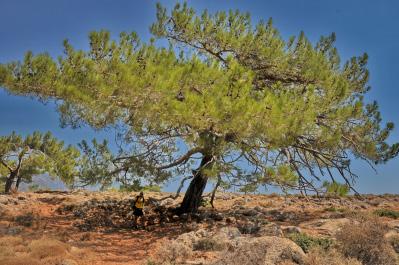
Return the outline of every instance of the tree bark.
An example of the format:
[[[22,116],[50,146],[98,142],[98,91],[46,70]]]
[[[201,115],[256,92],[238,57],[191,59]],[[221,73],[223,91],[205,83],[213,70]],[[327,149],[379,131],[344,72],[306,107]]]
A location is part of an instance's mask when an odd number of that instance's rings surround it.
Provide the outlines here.
[[[5,187],[5,193],[9,193],[11,191],[12,185],[16,176],[16,173],[15,172],[11,172],[9,176],[6,180]]]
[[[16,189],[17,191],[19,188],[20,182],[21,184],[22,179],[21,175],[18,175],[16,183],[16,187],[15,185]]]
[[[186,192],[182,202],[180,206],[177,210],[177,214],[188,213],[193,213],[197,211],[200,205],[203,192],[206,186],[208,178],[204,173],[203,169],[207,167],[211,163],[212,159],[212,155],[204,155],[201,161],[200,167],[196,172],[194,177],[189,186]]]
[[[24,151],[19,154],[18,163],[18,164],[15,170],[11,171],[11,172],[7,180],[6,181],[5,189],[5,193],[10,193],[14,179],[18,178],[17,179],[17,182],[15,187],[17,191],[21,180],[20,171],[22,164],[23,158],[25,154],[25,151]]]

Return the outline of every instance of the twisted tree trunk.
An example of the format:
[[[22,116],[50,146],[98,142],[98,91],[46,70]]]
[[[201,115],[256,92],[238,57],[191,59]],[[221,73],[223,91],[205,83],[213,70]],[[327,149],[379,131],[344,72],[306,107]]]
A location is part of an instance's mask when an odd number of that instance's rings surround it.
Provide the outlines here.
[[[180,206],[177,210],[177,214],[188,213],[193,213],[197,211],[200,205],[203,192],[206,186],[208,178],[204,173],[204,168],[208,167],[212,162],[212,155],[204,155],[201,161],[200,167],[195,173],[194,177],[191,182],[186,192],[182,202]]]
[[[19,183],[21,180],[20,171],[22,164],[23,154],[20,154],[19,156],[18,165],[15,170],[10,169],[10,174],[6,181],[5,188],[5,194],[10,193],[13,184],[15,179],[17,179],[16,187],[16,191],[18,189]]]
[[[10,193],[12,187],[12,183],[13,184],[15,179],[17,176],[16,172],[14,171],[12,172],[11,172],[9,176],[6,180],[5,187],[5,193]]]

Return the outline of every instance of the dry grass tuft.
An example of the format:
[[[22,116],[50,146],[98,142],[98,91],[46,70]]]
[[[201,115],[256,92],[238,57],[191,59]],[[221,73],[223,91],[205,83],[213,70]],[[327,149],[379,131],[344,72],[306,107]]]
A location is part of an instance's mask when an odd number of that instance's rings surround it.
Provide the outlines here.
[[[191,247],[188,246],[182,242],[178,241],[168,241],[159,248],[157,252],[157,256],[156,260],[152,261],[149,261],[148,264],[166,265],[173,264],[184,264],[187,258],[191,257],[192,255],[192,251]]]
[[[48,257],[51,257],[62,256],[66,255],[69,250],[69,246],[68,245],[57,240],[45,238],[41,238],[43,239],[33,241],[29,244],[30,254],[31,256],[36,258],[41,259]]]
[[[199,240],[193,245],[193,249],[196,251],[221,251],[225,249],[226,249],[227,245],[223,242],[214,238],[204,238]]]
[[[28,255],[20,255],[22,256],[9,257],[4,259],[1,264],[6,265],[42,265],[42,264],[39,260],[32,258]]]
[[[324,249],[314,248],[312,249],[311,249],[306,258],[305,263],[307,265],[362,265],[359,261],[353,258],[349,258],[345,257],[340,253],[333,249],[326,251]]]
[[[11,257],[13,256],[15,252],[12,247],[8,246],[0,246],[0,260],[6,257]]]
[[[70,246],[57,240],[43,237],[39,240],[34,240],[30,242],[24,242],[22,238],[9,236],[0,238],[0,265],[61,265],[66,264],[75,265],[79,264],[70,258],[78,259],[83,258],[86,260],[91,258],[90,254],[85,251],[74,248],[73,252]]]
[[[78,263],[77,262],[73,260],[67,259],[65,257],[61,257],[59,256],[57,257],[48,257],[41,260],[41,265],[78,265]]]
[[[345,256],[354,258],[362,262],[363,265],[397,265],[397,259],[392,247],[384,236],[388,230],[387,226],[382,223],[377,217],[369,216],[364,215],[359,217],[354,221],[343,226],[341,230],[337,234],[337,240],[339,243],[340,250]]]
[[[19,237],[10,236],[0,237],[0,246],[15,246],[23,244],[23,239]]]
[[[15,254],[15,252],[22,252],[27,249],[26,248],[23,244],[23,242],[22,238],[11,236],[7,236],[5,237],[1,237],[0,240],[0,260],[10,257],[13,257]]]

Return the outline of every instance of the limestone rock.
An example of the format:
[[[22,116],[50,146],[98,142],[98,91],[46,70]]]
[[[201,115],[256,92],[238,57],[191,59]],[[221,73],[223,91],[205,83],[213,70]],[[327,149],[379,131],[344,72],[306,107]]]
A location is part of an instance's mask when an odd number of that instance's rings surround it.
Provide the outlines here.
[[[269,223],[269,224],[262,226],[259,230],[257,234],[259,236],[274,236],[281,237],[283,236],[283,232],[281,228],[278,224],[273,223]]]
[[[286,227],[282,227],[282,229],[285,234],[298,233],[302,233],[302,231],[300,227],[294,226],[284,226]]]
[[[220,229],[217,234],[224,234],[227,238],[232,239],[234,239],[241,236],[241,233],[238,228],[234,227],[229,227],[227,226]]]
[[[233,247],[221,255],[221,256],[213,265],[231,264],[250,265],[273,265],[285,263],[286,264],[290,262],[294,264],[304,264],[305,254],[302,249],[289,239],[277,237],[271,237],[265,236],[267,237],[250,238],[252,237],[241,237],[236,239],[233,243]]]
[[[350,222],[351,221],[347,218],[341,218],[337,219],[321,219],[303,223],[301,225],[302,228],[313,230],[320,232],[322,234],[333,236],[336,232],[340,230],[341,226]]]

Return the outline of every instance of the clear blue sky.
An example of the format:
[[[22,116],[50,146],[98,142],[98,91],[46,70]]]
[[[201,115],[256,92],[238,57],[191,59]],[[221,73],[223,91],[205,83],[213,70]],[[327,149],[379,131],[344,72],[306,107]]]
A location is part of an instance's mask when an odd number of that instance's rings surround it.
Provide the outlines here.
[[[343,0],[326,1],[314,0],[274,0],[244,1],[202,0],[204,1],[189,1],[190,5],[199,10],[207,7],[210,11],[236,9],[250,12],[254,20],[273,18],[275,24],[285,38],[303,30],[312,41],[316,41],[320,36],[336,32],[337,38],[337,46],[343,59],[367,52],[370,58],[369,65],[372,89],[368,96],[368,100],[378,100],[384,121],[393,121],[398,126],[391,138],[391,142],[399,141],[399,117],[397,79],[399,75],[399,1]],[[76,48],[87,48],[87,33],[92,30],[109,29],[115,37],[122,31],[136,31],[146,41],[150,36],[148,28],[155,19],[155,1],[144,0],[138,1],[128,0],[124,1],[110,0],[35,0],[0,0],[0,63],[21,59],[27,50],[38,52],[46,51],[55,56],[62,54],[62,40],[68,38]],[[44,105],[33,99],[11,96],[0,88],[0,136],[14,131],[24,134],[37,130],[45,131],[50,130],[58,137],[69,143],[74,144],[85,138],[113,136],[108,132],[93,132],[90,128],[74,129],[59,129],[58,116],[52,104]],[[356,188],[363,193],[399,193],[399,159],[395,159],[384,165],[378,167],[378,175],[363,162],[354,162],[354,169],[360,176]],[[171,7],[177,2],[174,1],[160,1],[165,5]]]

